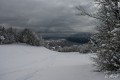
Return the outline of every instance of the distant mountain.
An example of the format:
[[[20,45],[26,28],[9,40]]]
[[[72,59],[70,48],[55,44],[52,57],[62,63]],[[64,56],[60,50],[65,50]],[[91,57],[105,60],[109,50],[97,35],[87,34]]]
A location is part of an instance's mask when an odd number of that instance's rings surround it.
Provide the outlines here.
[[[80,32],[82,33],[78,33],[74,34],[67,38],[68,41],[74,42],[82,44],[87,43],[90,41],[90,36],[91,38],[92,33],[86,32]]]
[[[56,40],[61,39],[65,39],[69,37],[74,34],[77,34],[73,32],[47,32],[45,33],[40,33],[38,34],[42,35],[44,39],[48,40],[49,39]]]
[[[80,33],[72,32],[62,32],[64,33],[60,32],[56,33],[58,32],[53,33],[55,32],[49,32],[47,33],[40,33],[43,37],[45,40],[52,40],[65,39],[69,41],[82,44],[85,43],[89,42],[90,38],[92,34],[93,33],[85,32],[78,32]]]

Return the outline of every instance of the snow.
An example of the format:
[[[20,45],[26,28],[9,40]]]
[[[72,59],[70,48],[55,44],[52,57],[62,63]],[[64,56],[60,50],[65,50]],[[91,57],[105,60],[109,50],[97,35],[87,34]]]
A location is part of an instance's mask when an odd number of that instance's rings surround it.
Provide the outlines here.
[[[115,28],[110,32],[113,33],[120,31],[120,28]]]
[[[107,45],[105,44],[100,45],[103,47],[104,47]]]
[[[0,36],[1,41],[2,40],[5,40],[5,37],[4,36]]]
[[[106,78],[104,73],[100,72],[94,72],[95,68],[92,65],[93,63],[90,59],[90,57],[94,55],[90,54],[86,54],[72,53],[65,53],[55,52],[47,49],[43,47],[37,47],[21,44],[14,44],[12,45],[0,45],[0,80],[113,80],[113,78]],[[119,75],[116,79],[115,77],[114,80],[119,80]]]

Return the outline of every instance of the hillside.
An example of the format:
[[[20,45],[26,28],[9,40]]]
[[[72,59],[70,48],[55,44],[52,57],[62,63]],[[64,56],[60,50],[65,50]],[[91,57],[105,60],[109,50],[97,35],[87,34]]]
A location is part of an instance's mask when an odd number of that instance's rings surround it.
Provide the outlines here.
[[[92,65],[92,61],[90,59],[91,56],[93,56],[92,54],[88,54],[70,53],[62,53],[51,51],[43,47],[35,47],[23,44],[14,44],[12,45],[0,45],[0,80],[113,80],[113,79],[114,78],[105,78],[105,76],[102,72],[102,74],[99,72],[94,72],[94,68],[95,69]],[[114,80],[115,80],[119,80],[120,77],[116,78],[115,77]]]

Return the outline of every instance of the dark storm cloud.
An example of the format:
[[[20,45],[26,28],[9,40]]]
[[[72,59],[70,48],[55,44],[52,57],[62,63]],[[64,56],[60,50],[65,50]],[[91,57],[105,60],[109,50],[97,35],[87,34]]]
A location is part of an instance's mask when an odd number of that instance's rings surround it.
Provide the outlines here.
[[[75,15],[76,13],[75,5],[76,6],[80,4],[85,7],[89,11],[91,7],[91,4],[89,2],[93,0],[87,1],[89,0],[0,0],[0,23],[3,24],[7,24],[15,26],[27,27],[38,30],[53,31],[57,31],[62,30],[67,31],[71,30],[70,31],[74,30],[81,31],[91,31],[93,26],[93,24],[91,24],[93,21],[94,20],[88,17],[79,17]]]

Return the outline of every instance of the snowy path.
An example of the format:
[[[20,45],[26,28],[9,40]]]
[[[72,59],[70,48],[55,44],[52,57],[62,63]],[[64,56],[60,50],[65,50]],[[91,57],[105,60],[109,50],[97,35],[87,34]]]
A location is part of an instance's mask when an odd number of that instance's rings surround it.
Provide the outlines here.
[[[13,44],[15,45],[1,45],[0,48],[0,80],[120,80],[120,77],[114,79],[110,78],[105,78],[105,75],[102,73],[93,72],[94,68],[93,69],[92,63],[90,60],[90,56],[92,56],[91,54],[87,54],[71,53],[62,53],[51,51],[45,48],[41,47],[35,47],[24,45],[17,45]]]

